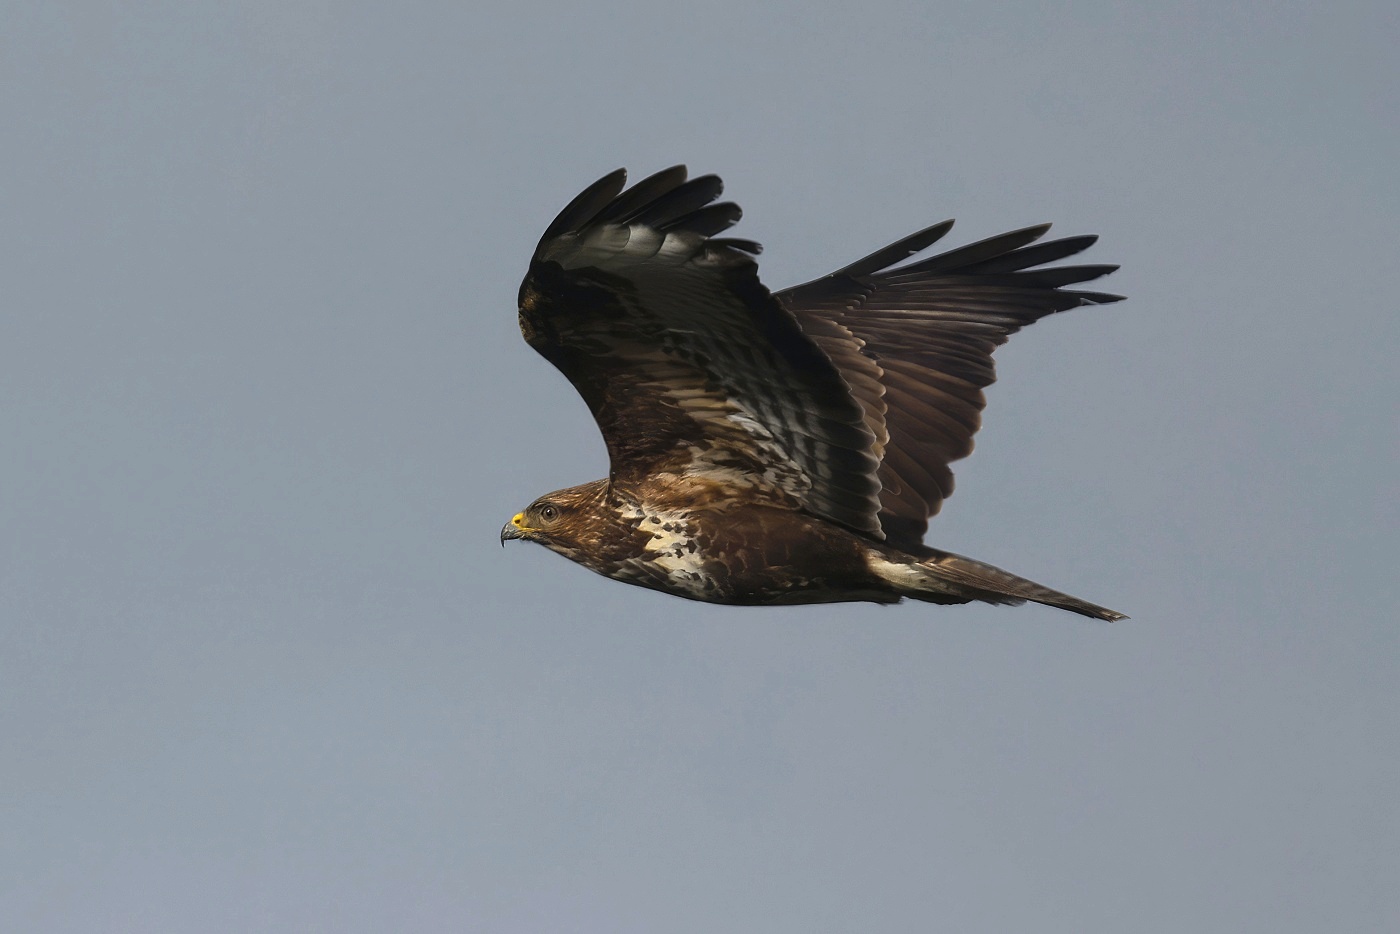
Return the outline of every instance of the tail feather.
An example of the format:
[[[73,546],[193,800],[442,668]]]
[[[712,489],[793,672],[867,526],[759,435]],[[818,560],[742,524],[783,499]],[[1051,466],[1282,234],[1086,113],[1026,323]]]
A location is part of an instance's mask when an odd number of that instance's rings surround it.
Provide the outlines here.
[[[896,585],[902,595],[915,599],[938,603],[977,601],[1016,606],[1028,601],[1062,609],[1096,619],[1114,621],[1129,618],[1123,614],[1052,589],[988,564],[956,554],[928,549],[929,554],[921,559],[910,558],[908,563],[896,566],[892,564],[881,569],[886,580]]]

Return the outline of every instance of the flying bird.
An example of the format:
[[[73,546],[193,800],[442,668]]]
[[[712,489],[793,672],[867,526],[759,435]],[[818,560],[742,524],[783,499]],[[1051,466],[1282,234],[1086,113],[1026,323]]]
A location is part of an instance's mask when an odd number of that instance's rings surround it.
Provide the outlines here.
[[[900,266],[949,232],[952,220],[930,226],[816,281],[773,293],[759,281],[753,241],[719,236],[741,218],[737,204],[718,201],[723,185],[714,174],[688,179],[685,167],[676,165],[625,189],[626,171],[613,171],[576,196],[544,231],[519,292],[519,324],[526,341],[564,374],[586,401],[604,437],[610,460],[609,477],[541,496],[504,526],[500,539],[534,541],[609,578],[700,601],[738,605],[814,604],[845,601],[1020,604],[1028,600],[1107,621],[1125,616],[972,559],[923,545],[928,522],[954,489],[950,464],[970,453],[994,370],[991,352],[1017,330],[1057,311],[1120,301],[1122,296],[1067,288],[1113,272],[1115,265],[1044,266],[1086,250],[1095,235],[1038,242],[1051,225],[1029,227]]]

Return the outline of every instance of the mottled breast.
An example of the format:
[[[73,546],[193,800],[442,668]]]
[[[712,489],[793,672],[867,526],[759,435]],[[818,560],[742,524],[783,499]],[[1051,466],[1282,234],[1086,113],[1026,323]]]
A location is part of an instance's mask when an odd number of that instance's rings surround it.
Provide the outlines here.
[[[642,544],[641,551],[620,561],[613,576],[617,579],[681,596],[701,600],[714,599],[719,596],[719,583],[709,565],[699,524],[689,511],[659,509],[640,504],[627,504],[622,507],[621,518],[630,524],[634,524]]]

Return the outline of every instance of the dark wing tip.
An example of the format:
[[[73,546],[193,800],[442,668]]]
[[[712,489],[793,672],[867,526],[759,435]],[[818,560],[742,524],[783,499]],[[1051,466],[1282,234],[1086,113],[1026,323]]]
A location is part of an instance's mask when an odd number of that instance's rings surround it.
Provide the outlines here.
[[[712,245],[757,255],[761,248],[753,241],[741,239],[710,239],[737,223],[743,215],[740,207],[732,202],[713,203],[723,192],[723,182],[717,175],[709,174],[687,180],[687,166],[679,164],[660,171],[625,189],[626,171],[618,169],[595,182],[569,202],[544,232],[537,249],[537,258],[548,241],[570,233],[580,233],[589,228],[604,224],[627,225],[640,224],[665,232],[678,231],[700,235]]]
[[[904,260],[928,247],[948,233],[954,225],[954,221],[949,219],[916,232],[862,258],[837,271],[834,275],[843,275],[858,277],[872,274]]]
[[[540,240],[541,246],[550,240],[565,233],[578,230],[592,220],[621,193],[626,183],[627,173],[625,168],[620,168],[597,180],[572,199],[547,228]]]
[[[1063,266],[1047,265],[1081,253],[1097,242],[1099,236],[1090,234],[1038,242],[1052,226],[1047,223],[1009,232],[902,266],[886,269],[873,281],[881,286],[917,289],[944,277],[965,277],[990,287],[1036,290],[1059,299],[1046,305],[1044,313],[1089,304],[1106,304],[1123,300],[1125,296],[1092,291],[1073,291],[1066,287],[1100,278],[1118,270],[1117,264],[1090,264]],[[892,247],[873,255],[871,259],[893,259],[898,251]],[[920,233],[907,241],[912,244]]]
[[[1126,300],[1126,296],[1110,293],[1071,291],[1066,291],[1062,294],[1073,295],[1080,299],[1080,304],[1087,305],[1101,305],[1110,304]]]
[[[670,229],[686,217],[712,203],[723,191],[723,181],[716,175],[710,174],[691,179],[671,190],[653,198],[631,218],[633,223],[640,223],[661,230]]]
[[[742,209],[734,202],[720,202],[703,207],[679,219],[674,223],[673,228],[686,230],[709,237],[720,233],[737,223],[742,218]]]
[[[616,197],[591,220],[597,223],[613,223],[624,224],[630,222],[636,214],[651,202],[686,183],[687,169],[683,163],[662,170],[638,182],[625,192]]]
[[[1089,248],[1099,239],[1097,235],[1082,235],[1044,242],[1022,247],[963,267],[959,271],[963,273],[994,274],[1020,271],[1058,261],[1077,254]]]
[[[725,247],[758,256],[762,251],[761,245],[755,241],[739,238],[712,238],[707,243],[713,247]]]
[[[1040,239],[1052,226],[1047,223],[1016,230],[982,240],[891,271],[895,275],[915,274],[922,276],[961,273],[967,272],[981,264],[992,261],[1019,250]]]

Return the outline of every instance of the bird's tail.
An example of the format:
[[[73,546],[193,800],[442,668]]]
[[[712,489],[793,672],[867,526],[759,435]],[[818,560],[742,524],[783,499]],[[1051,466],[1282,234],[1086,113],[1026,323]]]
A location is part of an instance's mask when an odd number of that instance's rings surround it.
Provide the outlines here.
[[[928,549],[928,554],[920,558],[910,557],[901,562],[879,560],[874,569],[887,581],[894,585],[902,596],[933,603],[964,603],[974,600],[995,604],[1017,605],[1030,601],[1066,610],[1089,617],[1109,621],[1127,619],[1125,615],[1054,590],[996,567],[956,554]]]

